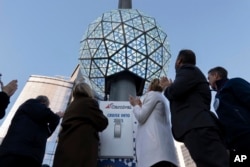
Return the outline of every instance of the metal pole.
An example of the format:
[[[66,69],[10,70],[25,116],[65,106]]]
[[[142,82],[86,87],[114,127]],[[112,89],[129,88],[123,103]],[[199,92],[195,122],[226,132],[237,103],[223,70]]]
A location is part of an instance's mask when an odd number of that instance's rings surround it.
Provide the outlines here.
[[[126,74],[120,74],[122,75],[118,75],[112,80],[110,88],[110,93],[109,100],[112,101],[128,101],[129,95],[136,96],[136,87],[135,80],[132,75]]]
[[[132,0],[119,0],[118,9],[132,9]]]

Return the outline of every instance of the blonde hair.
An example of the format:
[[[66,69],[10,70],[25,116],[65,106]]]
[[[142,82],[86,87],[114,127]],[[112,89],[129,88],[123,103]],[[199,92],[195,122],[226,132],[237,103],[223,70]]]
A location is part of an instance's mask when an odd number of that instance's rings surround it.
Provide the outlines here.
[[[148,90],[151,91],[157,91],[162,92],[163,90],[161,86],[160,85],[160,80],[158,78],[154,78],[156,79],[153,79],[150,83]]]
[[[87,83],[84,82],[76,84],[73,90],[73,97],[82,96],[94,98],[94,96],[93,92],[91,88]]]

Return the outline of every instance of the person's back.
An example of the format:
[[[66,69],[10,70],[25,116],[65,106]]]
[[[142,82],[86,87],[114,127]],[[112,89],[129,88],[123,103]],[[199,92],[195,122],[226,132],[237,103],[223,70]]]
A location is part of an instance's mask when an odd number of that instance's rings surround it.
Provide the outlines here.
[[[214,108],[219,118],[220,123],[224,129],[224,138],[226,143],[229,150],[248,151],[250,154],[250,143],[249,145],[250,137],[250,83],[242,78],[235,78],[227,79],[227,71],[222,67],[216,67],[209,70],[208,75],[208,79],[211,86],[217,92],[215,98],[214,104]]]
[[[102,131],[106,128],[108,124],[108,120],[99,107],[98,102],[94,98],[92,91],[89,85],[85,83],[77,83],[73,90],[73,95],[74,99],[67,108],[63,119],[61,125],[62,128],[59,134],[58,144],[56,149],[53,163],[53,167],[80,167],[84,166],[89,167],[96,167],[97,163],[98,154],[99,136],[98,132]]]
[[[150,91],[145,99],[150,98],[151,99],[149,103],[142,104],[141,113],[140,115],[134,111],[136,115],[137,119],[141,116],[146,118],[144,122],[139,122],[138,125],[136,141],[137,155],[139,161],[139,166],[146,166],[149,164],[154,164],[158,162],[166,161],[176,165],[178,164],[174,142],[171,129],[170,116],[169,109],[168,109],[166,100],[161,92],[154,91]],[[152,111],[149,105],[151,105],[154,107]],[[144,114],[149,113],[151,114]],[[151,153],[154,152],[154,154]]]
[[[229,157],[226,151],[226,149],[220,137],[221,133],[217,123],[217,120],[215,116],[210,110],[211,94],[208,83],[204,75],[196,65],[196,56],[192,50],[181,50],[177,57],[175,66],[176,70],[176,76],[174,82],[173,82],[166,77],[162,77],[161,84],[165,89],[164,94],[170,102],[173,134],[176,140],[184,143],[193,159],[198,167],[228,167],[229,163]],[[221,158],[216,161],[213,160],[219,157]]]
[[[133,112],[138,123],[136,134],[136,154],[138,163],[138,167],[146,167],[150,166],[154,167],[163,166],[174,166],[178,164],[177,157],[172,134],[171,130],[170,115],[166,100],[162,93],[162,89],[159,85],[159,79],[153,79],[150,84],[148,91],[144,96],[142,102],[136,98],[131,96],[129,99],[130,103],[133,107]]]
[[[3,157],[11,155],[15,155],[23,157],[31,158],[36,163],[41,165],[45,151],[46,143],[48,137],[52,134],[59,122],[60,117],[52,112],[46,105],[42,104],[39,100],[35,99],[29,99],[20,106],[14,116],[12,120],[9,128],[5,137],[4,138],[2,143],[0,147],[0,166]]]
[[[224,127],[228,128],[224,129],[227,135],[227,137],[229,141],[227,142],[232,142],[236,140],[238,140],[245,134],[250,134],[250,98],[250,84],[246,81],[240,78],[232,78],[227,81],[223,87],[216,95],[215,100],[218,99],[220,100],[220,104],[215,108],[217,114],[221,122]],[[238,91],[241,89],[243,91]]]
[[[182,136],[188,131],[194,128],[205,127],[209,127],[216,126],[213,120],[210,115],[211,91],[210,93],[209,85],[204,75],[199,68],[193,65],[184,65],[176,70],[176,78],[173,85],[168,89],[167,97],[170,102],[170,106],[172,117],[172,121],[174,134],[177,140],[181,140]],[[185,119],[185,122],[179,121],[181,118]],[[186,76],[184,77],[181,76]]]

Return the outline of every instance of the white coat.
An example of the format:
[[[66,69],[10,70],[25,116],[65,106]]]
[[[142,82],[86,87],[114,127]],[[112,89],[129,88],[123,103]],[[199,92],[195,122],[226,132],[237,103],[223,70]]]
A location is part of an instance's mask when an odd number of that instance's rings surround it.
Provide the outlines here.
[[[171,128],[170,117],[170,113],[168,108],[166,99],[161,92],[153,91],[149,91],[145,96],[144,100],[142,102],[142,107],[136,104],[133,108],[133,112],[138,122],[138,125],[136,133],[136,149],[137,163],[137,167],[149,167],[160,161],[168,161],[178,166],[177,155],[172,134]]]

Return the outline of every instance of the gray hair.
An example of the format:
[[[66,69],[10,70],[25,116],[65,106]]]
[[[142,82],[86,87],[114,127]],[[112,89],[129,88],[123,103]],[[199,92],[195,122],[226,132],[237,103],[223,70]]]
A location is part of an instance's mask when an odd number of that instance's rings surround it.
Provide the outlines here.
[[[40,103],[44,104],[48,107],[50,103],[50,102],[47,96],[41,95],[37,96],[36,98]]]

